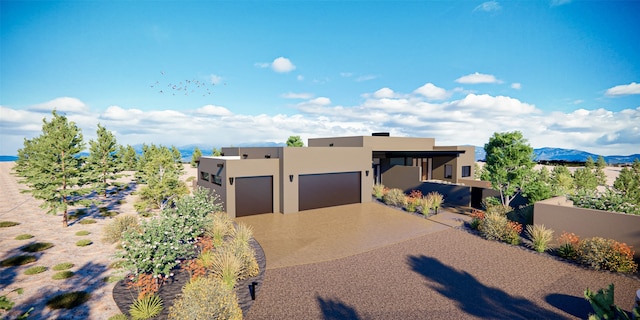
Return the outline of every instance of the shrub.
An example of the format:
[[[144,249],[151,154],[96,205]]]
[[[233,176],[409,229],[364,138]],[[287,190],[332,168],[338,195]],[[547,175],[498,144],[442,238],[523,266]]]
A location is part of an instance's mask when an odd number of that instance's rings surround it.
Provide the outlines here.
[[[406,206],[406,196],[402,190],[395,188],[388,190],[388,192],[383,196],[383,202],[388,205],[396,206],[401,208]]]
[[[21,234],[17,236],[16,235],[15,240],[25,240],[33,238],[34,236],[30,234]]]
[[[3,295],[4,296],[0,296],[0,310],[11,310],[15,302],[10,301],[7,297]]]
[[[43,251],[48,249],[54,246],[52,243],[44,242],[37,242],[21,247],[20,250],[24,252],[29,252],[31,253]]]
[[[124,279],[124,276],[106,276],[108,277],[104,277],[103,280],[104,282],[111,283],[117,282]]]
[[[249,247],[250,245],[250,241],[253,236],[253,228],[244,224],[237,224],[232,235],[233,237],[233,241],[239,245]]]
[[[437,212],[437,209],[440,208],[444,200],[444,198],[440,193],[433,191],[435,192],[431,192],[425,197],[430,198],[431,198],[431,209],[432,209]]]
[[[233,231],[233,225],[231,220],[227,214],[223,212],[215,212],[211,217],[210,221],[206,227],[205,235],[211,238],[215,247],[222,246],[225,237],[231,235]]]
[[[69,278],[73,276],[74,274],[74,272],[66,270],[64,271],[60,271],[54,274],[52,277],[53,280],[60,280]]]
[[[223,206],[218,202],[218,195],[212,195],[207,188],[198,187],[191,196],[186,195],[179,198],[175,203],[175,208],[162,211],[162,217],[170,223],[177,233],[178,238],[187,241],[194,241],[198,236],[202,235],[205,231],[206,226],[210,223],[211,213],[221,211]]]
[[[56,271],[60,271],[69,269],[73,267],[74,265],[75,264],[68,262],[64,262],[66,263],[61,263],[54,266],[52,269]]]
[[[54,309],[72,309],[88,301],[91,296],[90,293],[82,291],[76,291],[58,295],[48,300],[46,304],[49,308]]]
[[[485,212],[478,210],[474,209],[471,214],[470,217],[471,215],[470,227],[473,229],[478,230],[481,224],[485,217]]]
[[[91,232],[84,230],[82,230],[75,233],[76,236],[86,236],[92,233],[89,233]]]
[[[504,241],[508,243],[513,245],[517,245],[520,244],[521,240],[520,235],[522,231],[522,226],[520,223],[512,221],[508,221],[505,230],[505,237]]]
[[[44,266],[34,266],[25,270],[24,273],[26,275],[33,275],[41,273],[46,271],[48,268]]]
[[[191,281],[184,287],[182,292],[169,310],[169,319],[224,319],[237,320],[242,319],[242,311],[238,305],[235,293],[222,283],[219,279],[212,277],[200,277]]]
[[[255,253],[252,247],[247,243],[243,241],[239,241],[234,238],[228,246],[220,250],[231,250],[235,256],[239,258],[241,262],[242,266],[239,274],[237,279],[245,279],[250,277],[257,276],[259,272],[259,266],[255,257]]]
[[[578,261],[582,264],[590,267],[596,270],[603,269],[618,272],[636,272],[637,266],[633,259],[633,250],[625,244],[611,239],[606,239],[599,237],[595,237],[583,240],[579,244],[577,250]]]
[[[490,240],[504,241],[510,244],[516,245],[520,243],[520,233],[522,230],[522,225],[516,222],[510,221],[504,215],[497,213],[488,213],[484,215],[484,219],[478,224],[478,229],[483,237]]]
[[[539,252],[543,252],[547,250],[549,244],[553,238],[553,230],[545,228],[545,226],[536,224],[534,225],[527,225],[526,231],[529,237],[532,242],[531,246],[535,251]]]
[[[374,184],[372,193],[376,199],[382,199],[385,193],[385,189],[384,185],[375,183],[377,184]]]
[[[139,226],[139,220],[137,216],[132,214],[124,214],[116,217],[103,227],[103,235],[102,239],[104,242],[113,244],[121,241],[123,233],[129,230],[136,230]]]
[[[7,221],[0,221],[0,228],[11,227],[16,226],[20,224],[19,222]]]
[[[120,313],[122,314],[118,314],[110,317],[106,320],[127,320],[129,319],[127,315]]]
[[[5,267],[11,267],[24,265],[30,263],[34,262],[38,259],[35,256],[31,255],[17,255],[19,256],[14,256],[3,260],[0,262],[0,266]]]
[[[93,242],[89,239],[82,239],[76,242],[76,246],[83,247],[91,245]]]
[[[97,223],[97,221],[93,219],[84,219],[79,222],[79,223],[84,225],[89,224],[93,224]]]
[[[123,269],[126,264],[126,260],[119,260],[112,262],[108,267],[108,268],[113,269]]]
[[[162,311],[163,307],[163,303],[161,298],[155,294],[151,294],[138,299],[131,305],[129,312],[131,316],[135,319],[149,319],[156,316]]]
[[[559,246],[556,250],[556,252],[560,257],[571,260],[577,260],[577,248],[580,240],[578,236],[573,233],[562,232],[564,233],[558,238]]]
[[[502,215],[505,215],[513,210],[513,208],[507,205],[503,205],[497,198],[489,197],[488,197],[484,199],[483,198],[482,205],[487,213],[494,213]]]
[[[225,285],[231,290],[233,289],[237,280],[244,271],[242,260],[231,250],[220,250],[215,251],[212,258],[212,266],[211,273],[216,277],[222,280]]]

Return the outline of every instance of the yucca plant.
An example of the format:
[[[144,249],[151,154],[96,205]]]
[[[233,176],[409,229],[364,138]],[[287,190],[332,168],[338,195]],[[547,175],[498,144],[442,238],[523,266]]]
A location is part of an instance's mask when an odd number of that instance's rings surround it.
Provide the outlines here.
[[[529,225],[525,228],[528,235],[532,242],[530,245],[535,251],[539,252],[543,252],[547,250],[549,244],[552,240],[554,231],[550,229],[548,229],[543,225],[533,224],[535,225]]]
[[[131,306],[129,312],[133,319],[149,319],[157,315],[161,312],[163,308],[163,304],[162,299],[158,296],[154,294],[150,294],[136,300]]]

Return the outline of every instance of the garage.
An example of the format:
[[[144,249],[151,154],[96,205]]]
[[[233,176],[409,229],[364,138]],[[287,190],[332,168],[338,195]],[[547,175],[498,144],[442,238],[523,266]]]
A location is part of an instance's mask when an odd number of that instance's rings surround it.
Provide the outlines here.
[[[273,176],[260,176],[258,177],[236,177],[235,190],[236,217],[246,216],[265,213],[273,213]]]
[[[299,175],[299,211],[356,203],[361,203],[361,172],[343,172],[339,173]]]

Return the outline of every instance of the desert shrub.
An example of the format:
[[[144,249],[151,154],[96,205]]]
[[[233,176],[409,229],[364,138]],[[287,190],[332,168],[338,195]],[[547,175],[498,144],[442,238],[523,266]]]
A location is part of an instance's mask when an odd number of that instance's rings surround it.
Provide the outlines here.
[[[242,311],[238,305],[235,293],[223,284],[221,280],[213,277],[200,277],[191,281],[184,287],[182,292],[169,310],[169,319],[178,319],[182,320],[197,319],[224,319],[237,320],[242,319]]]
[[[72,309],[84,303],[89,300],[91,296],[90,293],[82,291],[75,291],[58,295],[57,295],[47,301],[46,305],[52,309]]]
[[[30,234],[21,234],[17,236],[16,235],[15,240],[25,240],[33,238],[34,236]]]
[[[207,225],[206,224],[205,234],[212,239],[214,247],[217,247],[222,245],[226,236],[230,236],[234,230],[232,221],[226,213],[222,212],[217,212],[211,215],[211,219]]]
[[[93,242],[89,239],[82,239],[76,242],[76,246],[83,247],[91,245]]]
[[[382,199],[385,193],[385,189],[384,185],[375,183],[377,184],[374,184],[372,193],[374,197],[378,199]]]
[[[434,209],[432,210],[437,211],[438,208],[440,208],[444,200],[444,198],[440,193],[433,191],[435,192],[431,192],[425,197],[430,198],[431,198],[431,209]]]
[[[76,236],[86,236],[92,233],[86,230],[82,230],[75,233]]]
[[[480,225],[484,219],[485,217],[485,212],[478,210],[474,209],[471,214],[470,217],[471,215],[470,227],[473,229],[478,230]]]
[[[594,238],[584,239],[579,243],[577,251],[578,261],[582,264],[590,267],[596,270],[603,269],[618,272],[636,272],[637,266],[633,259],[633,250],[627,245],[611,239],[606,239],[599,237]]]
[[[193,241],[205,232],[206,227],[210,222],[211,218],[210,213],[222,211],[222,206],[218,201],[219,197],[205,188],[199,187],[194,191],[192,196],[186,195],[179,198],[175,203],[174,208],[162,211],[162,216],[171,226],[177,233],[177,237],[185,241]]]
[[[108,276],[103,278],[103,281],[108,283],[112,283],[117,282],[124,279],[124,276],[120,276],[122,275],[118,276]]]
[[[232,290],[240,276],[244,271],[242,259],[235,254],[232,250],[223,250],[220,248],[214,252],[212,258],[212,263],[211,274],[216,277],[222,280],[225,285],[231,290]]]
[[[547,250],[549,244],[553,238],[553,230],[545,228],[545,226],[536,224],[534,225],[527,225],[526,231],[529,237],[532,242],[531,246],[535,251],[539,252],[543,252]]]
[[[107,243],[111,243],[112,244],[121,241],[123,233],[129,230],[136,230],[139,226],[139,220],[137,216],[132,214],[124,214],[116,217],[103,227],[103,235],[102,240]]]
[[[597,193],[585,191],[578,192],[574,195],[569,196],[569,199],[574,202],[574,206],[584,208],[631,214],[636,215],[640,215],[640,205],[635,204],[630,201],[620,192],[608,188],[605,193]]]
[[[248,242],[234,238],[228,245],[228,246],[220,250],[231,250],[240,260],[242,265],[241,270],[238,276],[238,279],[245,279],[250,277],[257,276],[259,272],[259,266],[255,257],[255,253],[253,249]]]
[[[44,272],[48,269],[46,266],[34,266],[25,270],[24,273],[26,275],[33,275],[38,274]]]
[[[129,319],[127,315],[120,313],[122,314],[118,314],[110,317],[106,320],[127,320]]]
[[[84,219],[79,222],[79,223],[84,225],[89,224],[94,224],[98,222],[94,219]]]
[[[505,242],[516,245],[520,243],[520,233],[522,230],[522,225],[516,222],[510,221],[503,215],[499,213],[486,213],[484,218],[478,226],[478,229],[483,237],[490,240],[504,241]]]
[[[517,245],[520,244],[521,240],[520,235],[522,231],[522,226],[520,223],[512,221],[508,221],[505,230],[505,237],[504,241],[508,243],[513,245]]]
[[[578,245],[580,240],[578,236],[573,233],[562,232],[564,233],[558,238],[559,247],[556,250],[556,252],[560,257],[571,260],[577,260],[577,251]]]
[[[388,192],[383,196],[383,202],[388,205],[396,206],[401,208],[406,206],[406,196],[402,190],[395,188],[388,190]]]
[[[54,246],[52,243],[44,242],[37,242],[21,247],[20,250],[24,252],[29,252],[31,253],[43,251],[48,249]]]
[[[68,262],[64,262],[66,263],[61,263],[54,266],[52,269],[56,271],[60,271],[69,269],[73,267],[74,265],[75,264]]]
[[[15,302],[13,302],[3,295],[4,296],[0,296],[0,310],[11,310]]]
[[[35,256],[31,255],[20,255],[11,257],[5,259],[0,262],[0,266],[5,267],[11,267],[24,265],[30,263],[34,262],[38,259]]]
[[[60,271],[54,274],[52,277],[53,280],[61,280],[69,278],[73,276],[74,274],[74,272],[67,270],[63,271]]]
[[[126,264],[126,260],[118,260],[113,262],[107,267],[110,269],[123,269]]]
[[[0,221],[0,228],[11,227],[16,226],[20,224],[19,222],[7,221]]]
[[[162,300],[159,296],[154,294],[151,294],[138,299],[131,305],[129,312],[133,319],[149,319],[157,315],[161,312],[163,308],[163,304]]]

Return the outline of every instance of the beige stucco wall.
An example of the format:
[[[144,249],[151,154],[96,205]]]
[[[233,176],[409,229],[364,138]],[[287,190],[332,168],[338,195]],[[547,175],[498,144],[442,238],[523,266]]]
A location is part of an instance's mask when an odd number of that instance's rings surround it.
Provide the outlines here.
[[[361,172],[361,198],[362,202],[367,202],[371,201],[371,192],[373,185],[373,174],[371,166],[371,150],[366,148],[355,148],[343,147],[339,148],[329,147],[315,147],[313,148],[283,148],[283,153],[280,170],[282,179],[281,186],[280,200],[282,213],[289,213],[298,212],[299,205],[298,201],[299,175],[308,174],[316,174],[340,172]],[[292,181],[288,180],[290,175],[294,176]],[[366,175],[366,171],[369,171],[369,176]]]
[[[205,181],[201,179],[201,171],[203,171],[213,175],[217,174],[219,169],[217,165],[220,164],[225,165],[226,160],[220,158],[214,157],[201,157],[198,164],[197,181],[197,185],[203,187],[213,190],[215,194],[219,196],[219,201],[221,201],[223,206],[223,210],[227,211],[226,210],[227,198],[227,190],[224,183],[227,180],[224,176],[224,167],[219,171],[222,176],[222,186],[217,185],[213,183],[212,177],[209,178],[209,181]]]
[[[329,147],[332,143],[334,147],[363,147],[368,148],[374,151],[429,151],[434,148],[435,138],[398,137],[372,136],[355,136],[353,137],[339,137],[321,138],[309,139],[308,144],[311,147]]]
[[[557,197],[534,203],[534,224],[542,224],[555,231],[554,236],[556,238],[564,232],[573,232],[581,238],[600,237],[611,239],[628,244],[634,248],[635,252],[635,258],[640,260],[640,216],[589,209],[573,207],[572,202],[563,197]]]

